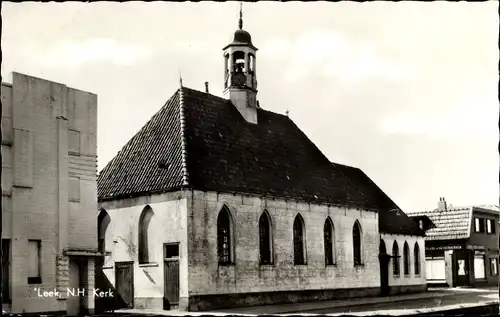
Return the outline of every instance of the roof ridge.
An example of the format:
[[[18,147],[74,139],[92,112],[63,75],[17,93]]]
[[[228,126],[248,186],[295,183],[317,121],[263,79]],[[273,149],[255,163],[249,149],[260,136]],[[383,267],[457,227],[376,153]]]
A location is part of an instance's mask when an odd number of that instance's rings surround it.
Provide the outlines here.
[[[182,179],[182,183],[185,187],[189,185],[189,176],[187,164],[187,158],[186,141],[185,134],[186,126],[186,122],[184,112],[184,106],[185,108],[184,101],[184,87],[180,87],[178,92],[179,94],[179,106],[180,124],[181,134],[180,132],[181,142],[181,159]]]

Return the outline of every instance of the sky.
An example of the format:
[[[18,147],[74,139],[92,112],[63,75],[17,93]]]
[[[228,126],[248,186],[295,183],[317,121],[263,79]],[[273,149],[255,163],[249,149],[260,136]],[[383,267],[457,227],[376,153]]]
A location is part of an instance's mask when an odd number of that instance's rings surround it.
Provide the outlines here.
[[[257,51],[258,98],[261,108],[283,114],[288,110],[290,117],[332,162],[359,167],[406,212],[435,209],[440,196],[453,206],[480,204],[499,204],[499,184],[498,126],[499,118],[498,83],[498,2],[343,2],[261,2],[243,4],[244,29],[250,32]],[[70,87],[98,94],[98,170],[102,169],[126,143],[163,105],[178,89],[180,75],[184,86],[203,91],[205,81],[209,81],[210,93],[221,96],[224,76],[222,48],[231,41],[238,24],[239,2],[194,2],[119,3],[33,3],[2,3],[2,81],[9,82],[13,71],[63,83]]]

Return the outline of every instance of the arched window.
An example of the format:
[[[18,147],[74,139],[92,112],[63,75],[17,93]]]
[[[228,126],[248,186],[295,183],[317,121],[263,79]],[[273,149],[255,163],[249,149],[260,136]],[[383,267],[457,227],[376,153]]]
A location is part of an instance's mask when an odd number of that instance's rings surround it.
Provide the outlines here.
[[[218,252],[218,263],[221,265],[227,265],[233,263],[233,240],[232,236],[233,232],[233,224],[230,212],[226,206],[224,206],[219,213],[217,221],[217,230]]]
[[[418,243],[419,242],[415,242],[414,251],[414,265],[415,275],[419,275],[420,273],[420,251]]]
[[[267,211],[264,211],[259,219],[259,232],[260,254],[260,264],[265,265],[269,265],[273,263],[273,251],[272,230],[271,219]]]
[[[393,259],[393,276],[397,277],[400,273],[399,251],[399,248],[397,242],[398,241],[394,241],[392,251]]]
[[[111,219],[108,213],[103,209],[101,209],[101,210],[98,217],[98,251],[103,253],[104,251],[105,253],[105,238],[107,229],[111,220]]]
[[[410,253],[408,244],[405,240],[404,246],[403,253],[404,260],[403,258],[404,266],[404,275],[409,275],[410,273]]]
[[[306,250],[304,220],[299,213],[295,218],[293,225],[293,232],[294,254],[294,265],[306,265]]]
[[[362,234],[361,227],[358,221],[356,220],[354,224],[352,233],[353,237],[353,255],[354,265],[361,265],[362,263]]]
[[[143,210],[140,216],[139,223],[139,242],[138,246],[139,264],[146,263],[150,262],[149,247],[149,238],[148,240],[149,232],[149,227],[151,220],[154,215],[153,211],[150,206],[146,206]]]
[[[327,265],[331,265],[335,264],[335,235],[334,228],[332,220],[328,217],[325,222],[324,227],[324,244],[325,260],[325,264]]]

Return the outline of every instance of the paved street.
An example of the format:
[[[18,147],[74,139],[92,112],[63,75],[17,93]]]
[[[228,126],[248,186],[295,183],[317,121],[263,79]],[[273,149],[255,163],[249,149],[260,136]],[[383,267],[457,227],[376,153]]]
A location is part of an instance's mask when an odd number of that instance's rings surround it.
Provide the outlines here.
[[[421,310],[431,308],[444,308],[442,307],[464,304],[474,304],[482,302],[498,301],[498,289],[490,290],[484,289],[480,290],[472,289],[454,289],[448,290],[432,298],[420,298],[404,301],[395,301],[380,303],[363,304],[352,307],[315,309],[304,311],[305,313],[324,314],[349,313],[382,311],[407,310]]]
[[[429,292],[416,294],[398,295],[385,297],[369,298],[362,298],[347,300],[324,301],[278,305],[256,306],[197,313],[190,312],[189,315],[232,315],[236,314],[243,315],[286,314],[347,314],[352,313],[356,315],[369,315],[378,314],[395,315],[414,314],[446,309],[457,308],[461,305],[468,306],[483,303],[490,303],[494,301],[498,302],[498,289],[493,287],[479,289],[467,288],[460,289],[458,288],[452,289],[448,288],[430,289]],[[122,310],[116,312],[114,316],[132,316],[138,314],[149,316],[157,316],[159,315],[170,316],[182,315],[185,314],[177,311],[164,311],[158,312],[134,310]]]

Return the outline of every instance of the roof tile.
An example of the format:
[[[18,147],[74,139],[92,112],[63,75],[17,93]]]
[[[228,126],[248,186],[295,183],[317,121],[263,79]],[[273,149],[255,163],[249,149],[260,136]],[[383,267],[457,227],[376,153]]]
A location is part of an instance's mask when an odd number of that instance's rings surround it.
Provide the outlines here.
[[[440,240],[463,239],[470,237],[470,229],[472,213],[472,207],[463,207],[461,208],[453,208],[441,211],[437,209],[432,211],[422,211],[409,213],[410,216],[418,216],[427,215],[436,226],[436,228],[429,229],[426,234],[428,240]]]
[[[192,189],[225,192],[235,192],[312,202],[379,211],[380,231],[387,233],[424,235],[417,225],[403,212],[396,213],[397,205],[368,177],[360,169],[330,162],[296,125],[286,116],[258,108],[258,124],[252,124],[245,121],[231,102],[223,98],[186,88],[181,88],[183,97],[181,103],[178,90],[162,108],[124,147],[99,175],[98,182],[99,200],[114,199],[176,189],[184,186]]]

